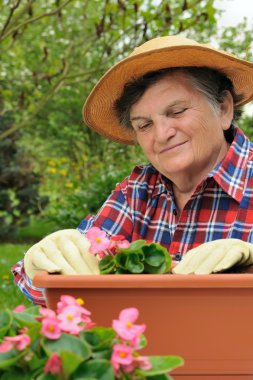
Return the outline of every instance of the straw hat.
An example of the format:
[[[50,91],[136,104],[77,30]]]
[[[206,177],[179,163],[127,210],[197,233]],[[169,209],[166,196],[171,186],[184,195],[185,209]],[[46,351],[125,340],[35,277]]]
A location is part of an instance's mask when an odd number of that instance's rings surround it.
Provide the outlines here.
[[[106,72],[93,89],[87,99],[83,108],[83,116],[87,126],[91,128],[100,134],[112,140],[125,144],[134,144],[134,134],[132,130],[120,126],[119,122],[113,107],[115,102],[120,96],[123,90],[125,84],[133,78],[137,78],[148,72],[171,67],[203,66],[222,71],[232,81],[236,93],[244,96],[238,104],[242,105],[250,101],[253,97],[253,63],[242,60],[224,51],[215,49],[207,44],[201,44],[189,39],[179,36],[166,36],[156,38],[146,42],[137,48],[126,58],[116,64]]]

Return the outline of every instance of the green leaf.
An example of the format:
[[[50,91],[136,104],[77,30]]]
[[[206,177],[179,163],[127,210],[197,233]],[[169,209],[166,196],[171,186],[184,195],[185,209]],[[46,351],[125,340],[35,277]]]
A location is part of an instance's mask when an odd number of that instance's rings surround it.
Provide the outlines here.
[[[129,253],[138,253],[141,249],[146,243],[146,241],[144,240],[135,240],[137,241],[133,241],[128,248],[120,249],[119,250],[120,252]]]
[[[127,259],[128,257],[126,253],[117,253],[115,256],[115,260],[118,266],[122,269],[127,270],[126,263],[127,263]]]
[[[158,246],[158,244],[153,243],[149,245],[142,248],[145,255],[145,262],[150,265],[153,266],[157,267],[161,266],[164,261],[165,263],[165,255],[162,249],[161,250],[161,246]]]
[[[145,265],[144,273],[153,274],[162,274],[166,273],[166,266],[165,261],[161,266],[157,267],[151,266],[145,263],[145,264],[144,267]]]
[[[0,353],[0,368],[7,368],[11,366],[16,364],[25,354],[25,351],[23,351],[19,354],[16,353],[18,352],[14,349],[4,353]]]
[[[61,351],[60,354],[62,361],[63,372],[66,377],[68,378],[79,366],[84,360],[85,359],[75,353],[73,353],[69,351]]]
[[[140,257],[138,254],[134,253],[129,253],[128,255],[127,253],[126,268],[130,271],[128,272],[139,274],[137,273],[142,273],[144,269],[144,264],[140,261]]]
[[[147,379],[156,380],[172,380],[172,376],[171,378],[168,374],[160,374],[158,375],[150,376],[146,376]]]
[[[99,263],[99,267],[101,275],[102,274],[106,274],[113,273],[114,271],[115,265],[115,263],[116,265],[114,256],[108,255],[107,254]]]
[[[115,274],[128,274],[129,272],[128,271],[123,269],[123,268],[118,267],[115,272]]]
[[[42,345],[49,357],[51,353],[56,352],[62,357],[64,371],[69,375],[78,367],[78,365],[91,356],[91,350],[88,344],[84,341],[79,338],[72,335],[66,334],[62,334],[60,338],[56,340],[50,340],[46,338],[42,341]]]
[[[41,373],[43,374],[39,375],[40,376],[35,379],[37,380],[55,380],[58,378],[54,375],[49,374],[45,374]]]
[[[40,316],[39,310],[40,306],[33,306],[31,307],[26,309],[22,312],[13,312],[14,317],[17,322],[22,326],[33,327],[31,326],[39,325],[39,323],[35,318],[36,316]]]
[[[82,379],[93,378],[99,380],[115,380],[113,369],[109,361],[107,360],[101,359],[97,359],[81,364],[78,369],[74,374],[74,379],[78,379],[78,378]]]
[[[88,344],[92,346],[93,353],[95,351],[97,351],[104,350],[110,348],[111,350],[112,343],[116,336],[116,332],[112,328],[98,327],[93,327],[92,330],[87,330],[82,332],[81,335],[87,342]]]
[[[137,374],[145,376],[152,376],[156,375],[165,374],[182,365],[184,364],[183,359],[177,356],[148,356],[148,359],[152,366],[151,370],[146,371],[140,370],[142,369],[137,369],[136,372]]]
[[[14,369],[4,373],[1,377],[0,376],[1,380],[31,380],[31,378],[30,374],[26,374],[22,371],[21,370]]]
[[[0,312],[0,339],[1,339],[5,336],[9,329],[13,320],[13,317],[10,311],[9,310],[5,310]]]
[[[172,260],[172,259],[171,255],[167,252],[166,251],[165,258],[165,269],[164,273],[168,273],[169,270],[171,266]]]

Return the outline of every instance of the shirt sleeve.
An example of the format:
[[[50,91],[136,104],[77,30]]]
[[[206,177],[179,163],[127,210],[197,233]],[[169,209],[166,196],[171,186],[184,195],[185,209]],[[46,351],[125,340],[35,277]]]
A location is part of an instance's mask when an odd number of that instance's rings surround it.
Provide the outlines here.
[[[84,234],[93,226],[99,227],[106,232],[108,236],[117,235],[124,235],[127,240],[131,241],[132,232],[133,228],[130,210],[126,199],[121,189],[121,185],[119,183],[115,189],[95,216],[89,215],[82,221],[78,227],[79,231]],[[46,305],[44,293],[44,289],[32,286],[32,280],[25,274],[23,259],[12,267],[12,272],[14,276],[14,281],[24,295],[34,303],[44,306]]]
[[[125,190],[127,179],[125,181],[117,185],[115,189],[109,197],[95,216],[89,215],[82,221],[78,227],[78,229],[81,233],[85,233],[90,228],[94,226],[98,227],[105,231],[108,236],[119,235],[123,235],[127,240],[131,241],[132,237],[133,228],[132,215],[128,202],[125,196]]]

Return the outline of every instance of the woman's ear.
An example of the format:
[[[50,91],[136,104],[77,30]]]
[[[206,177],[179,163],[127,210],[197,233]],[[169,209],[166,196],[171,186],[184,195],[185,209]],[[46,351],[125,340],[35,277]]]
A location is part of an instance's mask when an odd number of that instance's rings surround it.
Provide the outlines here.
[[[226,90],[224,91],[223,92],[223,100],[220,104],[220,117],[222,125],[223,130],[228,130],[231,125],[231,123],[233,119],[234,109],[233,98],[231,92],[227,90]]]

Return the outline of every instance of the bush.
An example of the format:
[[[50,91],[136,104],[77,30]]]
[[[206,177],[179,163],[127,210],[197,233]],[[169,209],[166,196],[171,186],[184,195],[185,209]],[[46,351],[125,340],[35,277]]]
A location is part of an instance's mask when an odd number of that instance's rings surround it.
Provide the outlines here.
[[[28,222],[30,215],[38,213],[47,204],[47,197],[40,197],[38,192],[39,178],[37,174],[33,171],[33,167],[30,159],[26,155],[24,150],[17,145],[17,140],[20,134],[16,133],[4,140],[0,141],[0,221],[1,225],[0,236],[0,241],[5,241],[9,239],[13,239],[16,235],[17,227]],[[11,116],[0,117],[0,132],[2,132],[10,127],[12,123]]]

